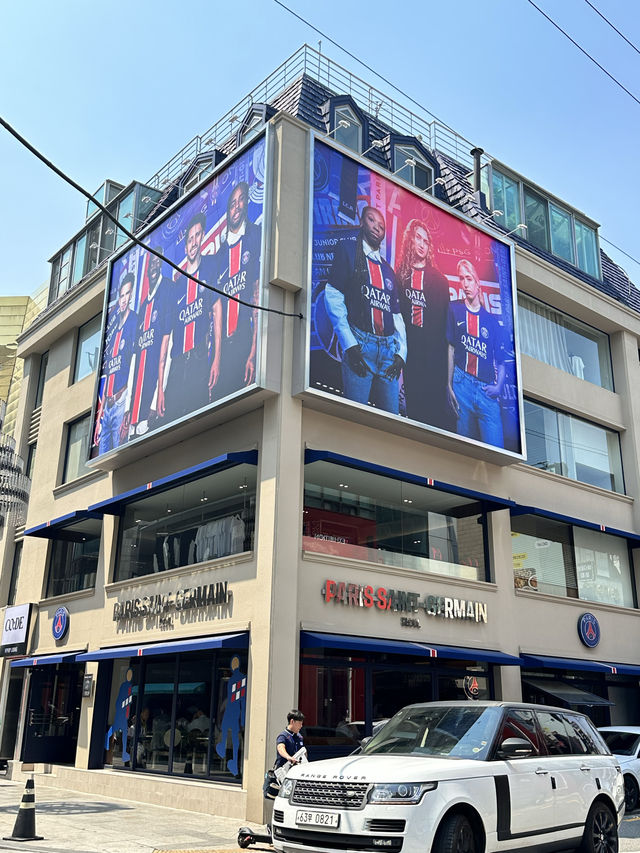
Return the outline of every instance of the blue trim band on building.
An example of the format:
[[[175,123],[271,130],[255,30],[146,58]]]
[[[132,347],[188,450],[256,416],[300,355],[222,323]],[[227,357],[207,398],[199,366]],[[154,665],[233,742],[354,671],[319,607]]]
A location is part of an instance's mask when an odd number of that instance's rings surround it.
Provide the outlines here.
[[[99,536],[102,522],[102,514],[88,510],[78,510],[56,518],[25,530],[24,535],[50,539],[63,539],[78,540],[95,536]],[[99,522],[99,528],[94,524],[90,522]]]
[[[540,668],[549,669],[561,669],[594,672],[601,672],[612,674],[621,673],[624,665],[610,664],[598,661],[586,659],[572,659],[541,655],[535,655],[521,652],[520,658],[522,667],[525,668],[536,669]]]
[[[248,631],[239,633],[229,634],[177,641],[168,643],[143,644],[131,646],[114,647],[81,653],[76,656],[76,661],[95,661],[166,654],[172,654],[223,648],[248,648],[249,640]]]
[[[36,666],[45,665],[52,665],[65,662],[70,663],[74,662],[78,654],[77,652],[66,652],[66,653],[29,657],[10,661],[11,668]]]
[[[150,482],[131,490],[122,493],[90,506],[88,511],[100,514],[121,515],[126,505],[149,493],[158,493],[188,482],[198,479],[207,474],[244,464],[257,465],[258,457],[257,449],[248,451],[227,453],[190,467],[173,474]]]
[[[537,507],[520,505],[515,505],[509,509],[512,516],[533,515],[551,520],[560,522],[620,537],[636,543],[640,545],[640,534],[633,533],[582,519],[558,513]]]
[[[301,649],[320,648],[331,648],[352,651],[374,652],[392,654],[400,654],[434,658],[443,658],[478,661],[503,665],[521,665],[520,657],[493,650],[449,646],[406,641],[332,634],[308,631],[301,631],[300,638]]]
[[[511,500],[457,486],[457,485],[394,469],[326,450],[317,450],[305,449],[305,464],[311,464],[318,461],[325,461],[337,464],[424,487],[442,491],[483,502],[487,510],[497,510],[516,507],[516,503]]]

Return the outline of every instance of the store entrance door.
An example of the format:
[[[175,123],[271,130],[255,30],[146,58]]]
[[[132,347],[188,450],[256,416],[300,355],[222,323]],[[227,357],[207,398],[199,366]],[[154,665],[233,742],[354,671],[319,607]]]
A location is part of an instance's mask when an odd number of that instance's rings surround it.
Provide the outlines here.
[[[77,744],[82,690],[82,679],[84,666],[76,664],[59,664],[32,668],[21,760],[25,762],[60,764],[74,764]]]

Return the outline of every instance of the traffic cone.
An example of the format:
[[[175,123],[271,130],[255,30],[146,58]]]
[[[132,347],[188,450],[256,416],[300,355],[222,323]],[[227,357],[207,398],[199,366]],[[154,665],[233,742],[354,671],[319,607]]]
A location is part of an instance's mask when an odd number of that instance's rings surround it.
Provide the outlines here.
[[[35,789],[33,776],[27,780],[25,791],[23,795],[14,827],[12,836],[3,838],[3,840],[19,841],[21,842],[26,841],[43,840],[43,837],[35,834],[36,829],[35,824]]]

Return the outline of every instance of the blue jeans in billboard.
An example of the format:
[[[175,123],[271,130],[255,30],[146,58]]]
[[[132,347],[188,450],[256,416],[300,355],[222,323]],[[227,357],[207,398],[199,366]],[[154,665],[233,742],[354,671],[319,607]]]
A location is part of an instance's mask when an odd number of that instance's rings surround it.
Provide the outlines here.
[[[399,414],[399,379],[389,380],[383,375],[385,370],[392,365],[394,356],[397,350],[394,336],[380,336],[364,332],[355,327],[351,327],[353,333],[360,346],[363,358],[369,369],[367,376],[359,377],[344,360],[342,364],[342,374],[345,398],[367,405],[369,400],[382,410],[395,414]]]
[[[479,437],[482,442],[498,447],[503,448],[503,432],[499,400],[493,399],[486,394],[483,387],[487,384],[465,372],[458,367],[454,368],[453,389],[459,405],[459,412],[457,424],[457,433],[472,438]]]
[[[118,399],[110,403],[107,399],[102,414],[99,444],[99,452],[102,454],[118,447],[120,443],[120,432],[125,412],[126,397],[126,393],[123,389]]]

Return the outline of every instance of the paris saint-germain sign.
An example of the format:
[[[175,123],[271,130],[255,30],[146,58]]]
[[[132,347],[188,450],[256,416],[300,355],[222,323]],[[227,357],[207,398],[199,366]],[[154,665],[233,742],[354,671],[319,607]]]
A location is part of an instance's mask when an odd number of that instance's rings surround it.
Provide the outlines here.
[[[53,636],[56,641],[62,640],[65,636],[69,627],[69,612],[67,608],[62,606],[56,610],[53,618],[52,631]]]
[[[600,627],[597,618],[591,613],[584,613],[579,617],[578,624],[578,632],[581,642],[589,648],[595,648],[599,643],[601,634]]]

